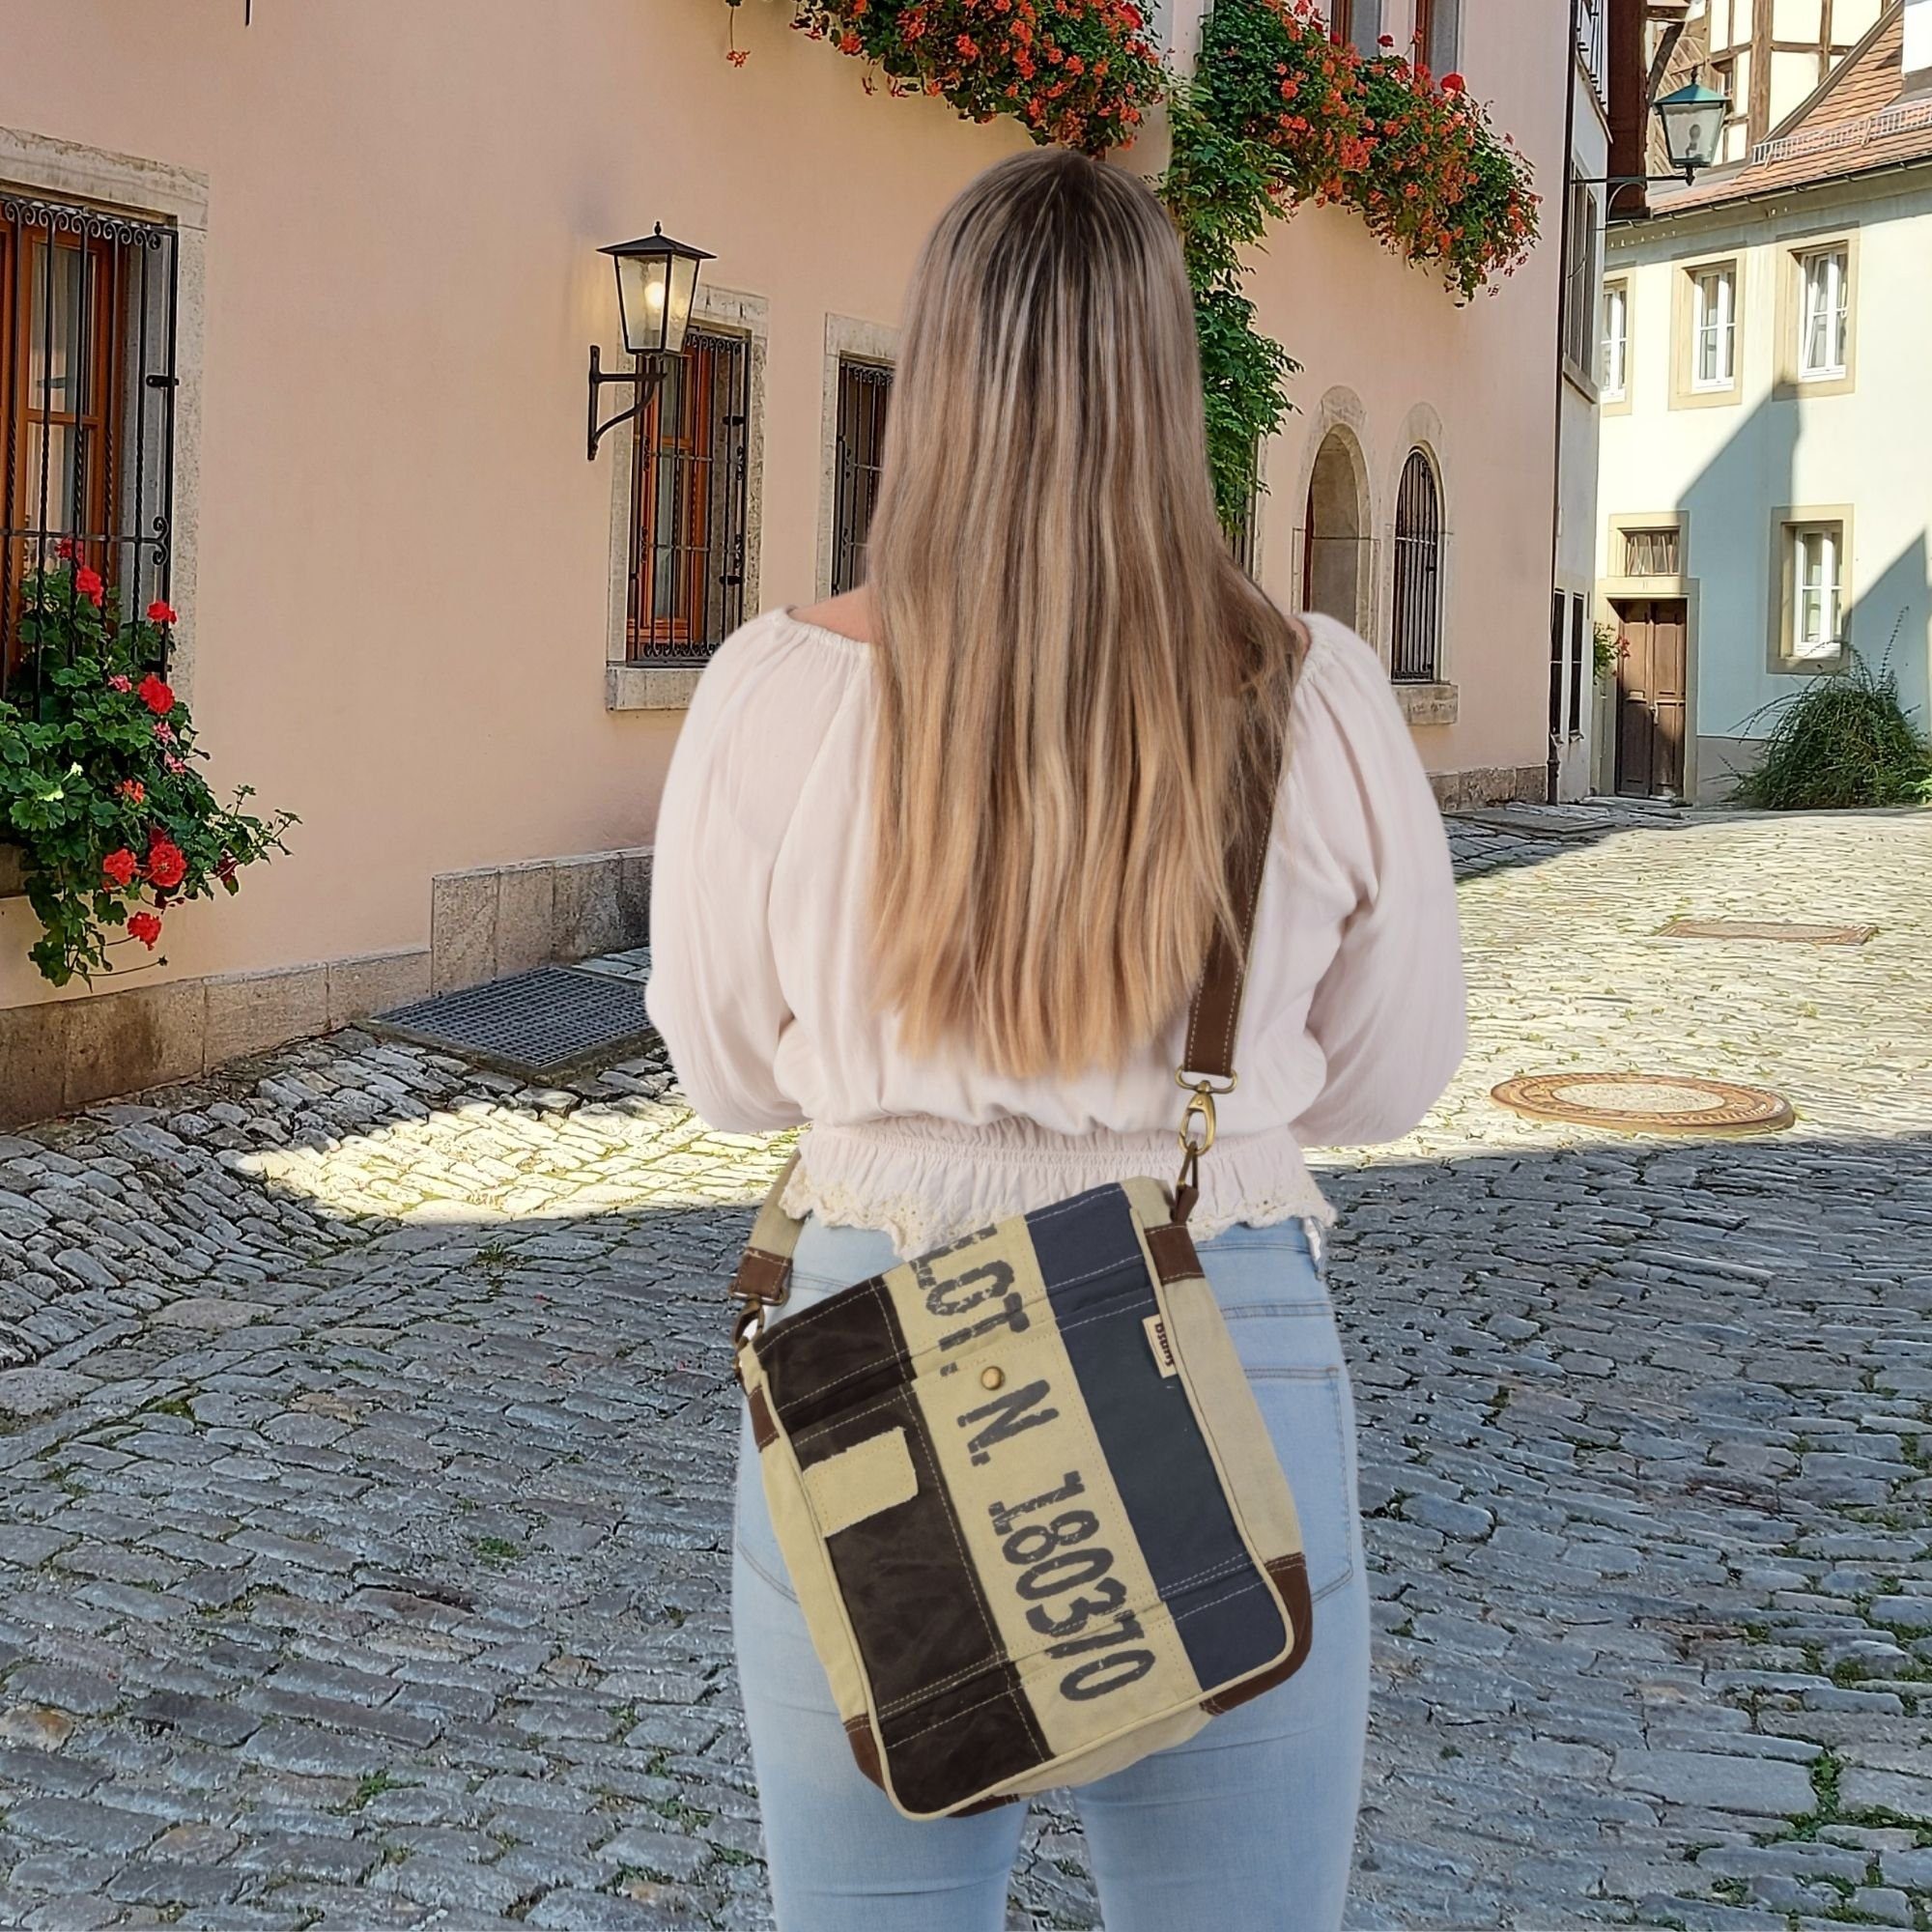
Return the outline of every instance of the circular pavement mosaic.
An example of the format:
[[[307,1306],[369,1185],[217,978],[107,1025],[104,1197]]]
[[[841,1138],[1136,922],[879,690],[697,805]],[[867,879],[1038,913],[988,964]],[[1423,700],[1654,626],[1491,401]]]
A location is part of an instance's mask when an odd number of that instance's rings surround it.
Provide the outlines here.
[[[1744,1133],[1776,1130],[1791,1125],[1796,1116],[1788,1103],[1774,1092],[1719,1080],[1635,1072],[1530,1074],[1505,1081],[1492,1090],[1492,1097],[1500,1104],[1531,1118],[1583,1123],[1628,1133]]]

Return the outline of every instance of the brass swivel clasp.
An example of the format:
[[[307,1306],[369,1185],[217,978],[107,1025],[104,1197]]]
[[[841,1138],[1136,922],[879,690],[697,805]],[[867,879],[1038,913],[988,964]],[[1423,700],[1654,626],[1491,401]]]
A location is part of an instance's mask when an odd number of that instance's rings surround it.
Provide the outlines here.
[[[1189,1094],[1177,1135],[1183,1158],[1178,1186],[1185,1190],[1197,1186],[1200,1157],[1213,1147],[1217,1131],[1216,1097],[1233,1092],[1237,1080],[1232,1075],[1219,1087],[1208,1077],[1190,1078],[1185,1068],[1176,1072],[1177,1081]]]

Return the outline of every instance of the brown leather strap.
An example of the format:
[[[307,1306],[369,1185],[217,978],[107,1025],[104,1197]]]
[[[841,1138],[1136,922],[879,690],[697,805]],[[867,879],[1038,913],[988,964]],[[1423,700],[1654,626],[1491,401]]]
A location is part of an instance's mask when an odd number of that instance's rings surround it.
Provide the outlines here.
[[[1203,976],[1190,1008],[1186,1043],[1180,1072],[1226,1080],[1234,1075],[1234,1050],[1244,988],[1246,970],[1280,782],[1280,762],[1253,777],[1237,810],[1226,879],[1239,927],[1236,941],[1217,923]]]
[[[800,1160],[796,1147],[767,1190],[728,1292],[742,1304],[747,1315],[782,1304],[788,1297],[792,1259],[804,1222],[785,1213],[781,1202],[783,1192]]]

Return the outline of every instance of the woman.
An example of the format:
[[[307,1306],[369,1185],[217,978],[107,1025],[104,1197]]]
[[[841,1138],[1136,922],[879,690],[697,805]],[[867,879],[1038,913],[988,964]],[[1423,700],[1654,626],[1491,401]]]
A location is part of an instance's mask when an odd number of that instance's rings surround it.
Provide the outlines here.
[[[1461,1060],[1464,1009],[1452,876],[1440,819],[1378,659],[1340,624],[1280,613],[1233,562],[1210,499],[1196,332],[1179,247],[1158,202],[1132,175],[1056,150],[1009,158],[967,186],[930,236],[910,290],[866,588],[803,611],[771,610],[727,639],[703,677],[679,741],[657,831],[649,1005],[694,1107],[714,1126],[748,1133],[811,1122],[785,1206],[808,1219],[781,1319],[960,1233],[1110,1180],[1173,1170],[1184,1012],[1215,923],[1231,919],[1222,874],[1242,771],[1286,750],[1230,1095],[1191,1226],[1301,1510],[1315,1601],[1313,1653],[1291,1681],[1210,1721],[1195,1739],[1076,1791],[1109,1932],[1275,1932],[1341,1922],[1367,1726],[1368,1622],[1349,1383],[1319,1259],[1324,1207],[1299,1148],[1392,1139],[1417,1122]],[[741,1434],[733,1597],[736,1644],[780,1932],[998,1932],[1026,1806],[922,1823],[903,1818],[855,1766],[777,1548],[748,1427]]]

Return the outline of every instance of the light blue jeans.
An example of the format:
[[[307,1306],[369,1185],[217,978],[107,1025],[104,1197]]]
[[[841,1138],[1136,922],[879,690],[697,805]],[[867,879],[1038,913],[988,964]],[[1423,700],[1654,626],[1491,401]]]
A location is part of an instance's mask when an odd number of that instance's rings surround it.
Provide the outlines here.
[[[1199,1250],[1298,1503],[1315,1601],[1311,1657],[1289,1682],[1215,1719],[1191,1740],[1071,1793],[1085,1831],[1108,1932],[1331,1932],[1342,1922],[1359,1794],[1368,1705],[1370,1619],[1357,1507],[1353,1407],[1341,1344],[1321,1268],[1301,1224],[1233,1228]],[[733,1576],[734,1634],[779,1932],[1000,1932],[1026,1807],[1015,1804],[963,1819],[908,1821],[856,1767],[774,1537],[747,1416],[741,1418]],[[780,1320],[894,1264],[890,1241],[872,1230],[830,1229],[809,1220],[796,1255],[793,1293]]]

